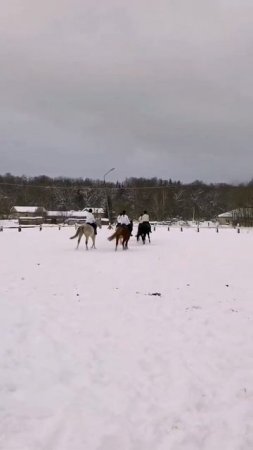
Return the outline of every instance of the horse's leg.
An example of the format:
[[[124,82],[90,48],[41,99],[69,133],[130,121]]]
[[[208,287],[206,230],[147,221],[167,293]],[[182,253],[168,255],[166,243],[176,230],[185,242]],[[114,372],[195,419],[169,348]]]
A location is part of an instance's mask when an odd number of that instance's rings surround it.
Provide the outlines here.
[[[127,248],[127,236],[125,235],[124,234],[122,243],[123,249],[124,250],[128,249]]]
[[[117,251],[118,242],[119,238],[120,237],[116,236],[116,242],[115,247],[115,251]]]
[[[77,245],[76,249],[78,249],[82,236],[82,233],[80,233],[78,238]]]
[[[129,237],[125,236],[123,240],[123,250],[129,249],[128,248],[128,243]]]
[[[148,236],[149,244],[151,242],[150,239],[150,235],[148,231]]]
[[[85,242],[86,246],[86,250],[88,250],[88,236],[86,236]]]
[[[96,235],[93,235],[92,238],[93,243],[92,248],[96,249],[95,245]]]

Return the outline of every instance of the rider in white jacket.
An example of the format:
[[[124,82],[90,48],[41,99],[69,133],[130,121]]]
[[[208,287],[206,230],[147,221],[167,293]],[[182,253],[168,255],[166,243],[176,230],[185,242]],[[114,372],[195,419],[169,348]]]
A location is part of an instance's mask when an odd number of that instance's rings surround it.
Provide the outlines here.
[[[140,222],[138,223],[149,222],[149,216],[145,210],[144,213],[140,216],[138,220]]]
[[[149,221],[149,215],[145,209],[143,213],[139,218],[138,221],[139,221],[138,232],[139,234],[141,224],[145,224],[148,228],[150,233],[151,233],[151,227]]]
[[[92,212],[92,209],[90,208],[87,213],[86,216],[86,223],[90,225],[94,228],[95,236],[97,233],[97,226],[95,218]]]
[[[119,214],[116,221],[116,227],[120,226],[121,225],[121,221],[122,213],[119,213]]]
[[[126,213],[126,211],[122,211],[122,216],[121,214],[120,221],[121,225],[126,225],[126,226],[130,224],[130,221]]]

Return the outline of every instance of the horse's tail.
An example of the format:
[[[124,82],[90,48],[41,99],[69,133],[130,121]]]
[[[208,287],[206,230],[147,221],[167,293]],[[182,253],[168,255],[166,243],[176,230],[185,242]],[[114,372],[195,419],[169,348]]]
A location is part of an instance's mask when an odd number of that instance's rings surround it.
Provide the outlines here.
[[[108,240],[111,241],[115,238],[116,238],[117,233],[117,229],[109,238],[108,236]]]
[[[74,238],[78,237],[80,231],[80,227],[78,227],[78,228],[75,235],[71,237],[70,238],[70,239],[74,239]]]

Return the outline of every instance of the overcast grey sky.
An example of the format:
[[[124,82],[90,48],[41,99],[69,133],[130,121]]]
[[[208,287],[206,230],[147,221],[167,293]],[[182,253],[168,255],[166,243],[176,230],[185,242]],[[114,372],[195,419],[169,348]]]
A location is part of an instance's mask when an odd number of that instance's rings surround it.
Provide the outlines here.
[[[111,182],[133,176],[168,178],[189,182],[198,179],[208,182],[237,182],[250,180],[253,176],[253,0],[8,0],[0,0],[1,13],[0,18],[0,152],[1,158],[0,173],[10,172],[14,174],[103,178],[104,173],[112,167],[117,168],[108,177]]]

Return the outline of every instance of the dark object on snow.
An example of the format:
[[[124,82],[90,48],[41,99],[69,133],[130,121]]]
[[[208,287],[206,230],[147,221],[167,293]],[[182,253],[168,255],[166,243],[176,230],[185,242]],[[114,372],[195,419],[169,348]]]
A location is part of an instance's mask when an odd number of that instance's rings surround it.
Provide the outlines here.
[[[139,294],[147,296],[147,295],[150,296],[157,296],[161,297],[162,294],[160,292],[146,293],[141,292],[137,291],[136,290],[136,294]]]
[[[149,222],[143,222],[138,224],[138,229],[136,237],[138,242],[140,237],[141,237],[144,245],[146,241],[146,237],[148,238],[149,244],[150,242],[150,235],[149,235],[152,231],[151,232],[151,227]]]

